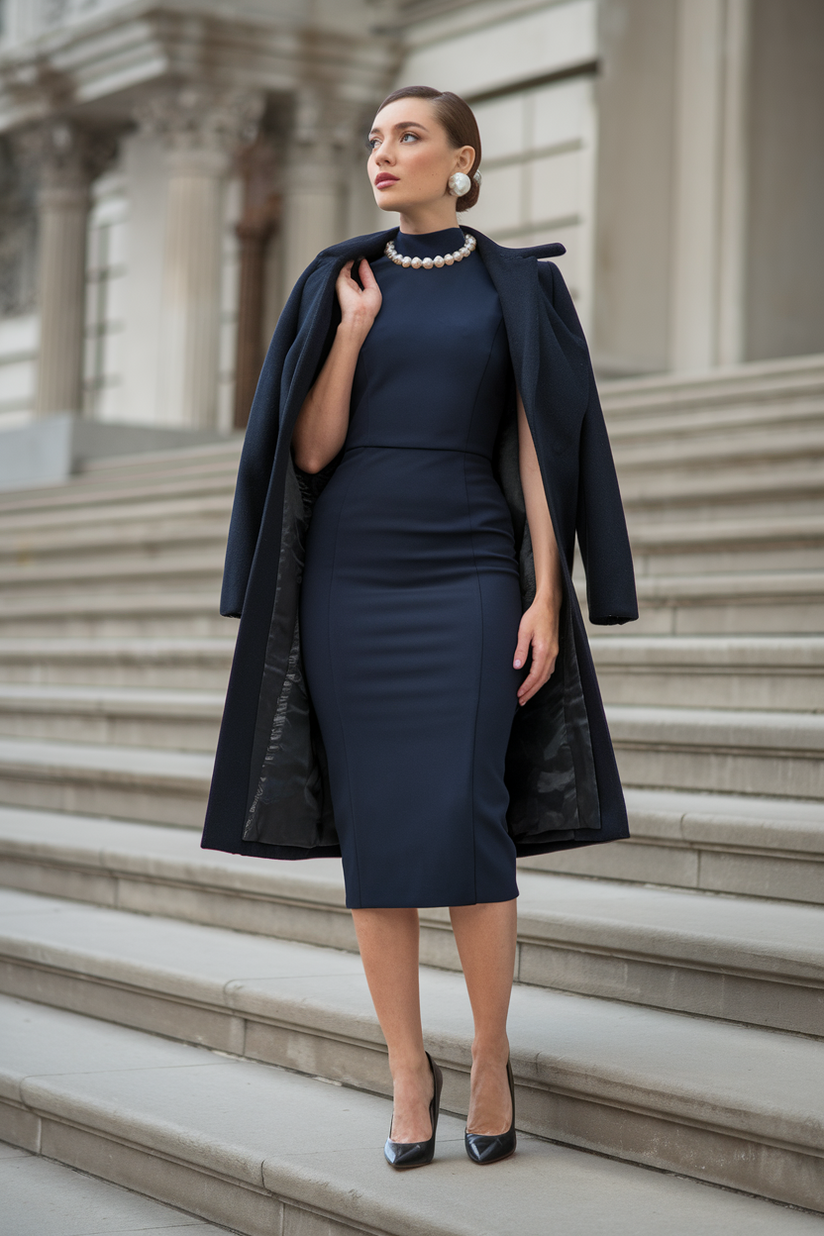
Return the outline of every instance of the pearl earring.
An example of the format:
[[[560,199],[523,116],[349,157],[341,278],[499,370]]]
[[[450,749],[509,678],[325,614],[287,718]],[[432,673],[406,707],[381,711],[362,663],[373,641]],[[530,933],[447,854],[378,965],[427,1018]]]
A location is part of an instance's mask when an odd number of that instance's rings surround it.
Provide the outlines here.
[[[469,176],[462,172],[456,172],[449,177],[448,182],[449,193],[454,196],[461,197],[467,194],[471,186],[471,182]]]

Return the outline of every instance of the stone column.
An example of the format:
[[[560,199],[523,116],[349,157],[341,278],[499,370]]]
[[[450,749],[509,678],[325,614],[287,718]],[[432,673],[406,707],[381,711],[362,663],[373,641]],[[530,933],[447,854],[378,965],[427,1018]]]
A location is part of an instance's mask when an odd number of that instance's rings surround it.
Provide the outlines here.
[[[719,229],[718,316],[716,362],[722,366],[744,362],[746,354],[746,298],[747,294],[746,261],[749,232],[748,202],[749,152],[748,146],[749,90],[751,75],[751,0],[727,0],[724,46],[725,52],[724,90],[722,104],[723,124],[721,146]]]
[[[745,100],[747,57],[748,0],[678,0],[677,43],[671,349],[672,365],[677,370],[701,370],[742,359],[742,334],[745,216]]]
[[[296,93],[293,127],[290,139],[284,203],[284,295],[288,293],[299,275],[320,250],[342,239],[342,202],[345,177],[342,154],[351,144],[360,109],[313,86],[303,86]]]
[[[167,144],[168,190],[164,259],[158,420],[162,423],[212,429],[216,418],[224,184],[236,143],[253,137],[264,103],[262,95],[189,86],[158,94],[139,109],[138,118],[146,130],[162,135]]]
[[[20,135],[21,156],[35,164],[39,180],[38,203],[38,265],[37,298],[40,320],[40,339],[35,411],[38,417],[63,412],[79,413],[82,408],[82,387],[85,311],[86,242],[90,183],[117,149],[114,137],[90,132],[67,120],[56,120]]]
[[[240,262],[236,348],[234,426],[240,429],[246,426],[264,355],[263,323],[265,263],[267,246],[279,221],[281,200],[274,187],[277,160],[274,148],[268,141],[260,139],[241,152],[237,165],[244,182],[243,214],[235,229],[240,245]]]

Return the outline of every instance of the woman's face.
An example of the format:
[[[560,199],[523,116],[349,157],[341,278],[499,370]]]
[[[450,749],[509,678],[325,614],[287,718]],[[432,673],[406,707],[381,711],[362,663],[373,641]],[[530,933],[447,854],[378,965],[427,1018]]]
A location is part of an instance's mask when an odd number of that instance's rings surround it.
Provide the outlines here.
[[[472,146],[452,147],[428,100],[408,96],[390,103],[377,114],[368,139],[371,149],[368,161],[368,170],[376,201],[383,210],[404,212],[431,206],[449,197],[448,178],[456,171],[469,172],[475,157]]]

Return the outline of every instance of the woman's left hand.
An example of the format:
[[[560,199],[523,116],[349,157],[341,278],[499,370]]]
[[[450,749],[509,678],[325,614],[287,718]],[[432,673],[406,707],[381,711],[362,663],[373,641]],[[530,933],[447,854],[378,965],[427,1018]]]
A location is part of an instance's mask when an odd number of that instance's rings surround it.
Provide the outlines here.
[[[518,703],[522,706],[548,681],[553,672],[559,649],[559,630],[560,602],[536,598],[532,605],[523,613],[519,627],[518,640],[513,663],[515,668],[521,668],[526,662],[528,653],[531,647],[532,657],[530,671],[518,691]]]

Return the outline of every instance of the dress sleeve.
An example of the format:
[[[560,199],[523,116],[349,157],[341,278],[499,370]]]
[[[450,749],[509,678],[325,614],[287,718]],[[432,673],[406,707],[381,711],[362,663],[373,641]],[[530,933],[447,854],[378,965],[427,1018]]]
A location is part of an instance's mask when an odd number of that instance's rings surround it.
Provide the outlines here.
[[[578,496],[576,516],[576,531],[586,576],[588,613],[591,623],[601,625],[621,624],[637,619],[638,611],[633,564],[622,501],[607,431],[589,356],[587,351],[589,387],[586,407],[581,424],[578,461]],[[553,307],[564,326],[586,346],[584,334],[571,297],[560,272],[553,262],[540,262],[542,284],[551,279],[551,296]]]

